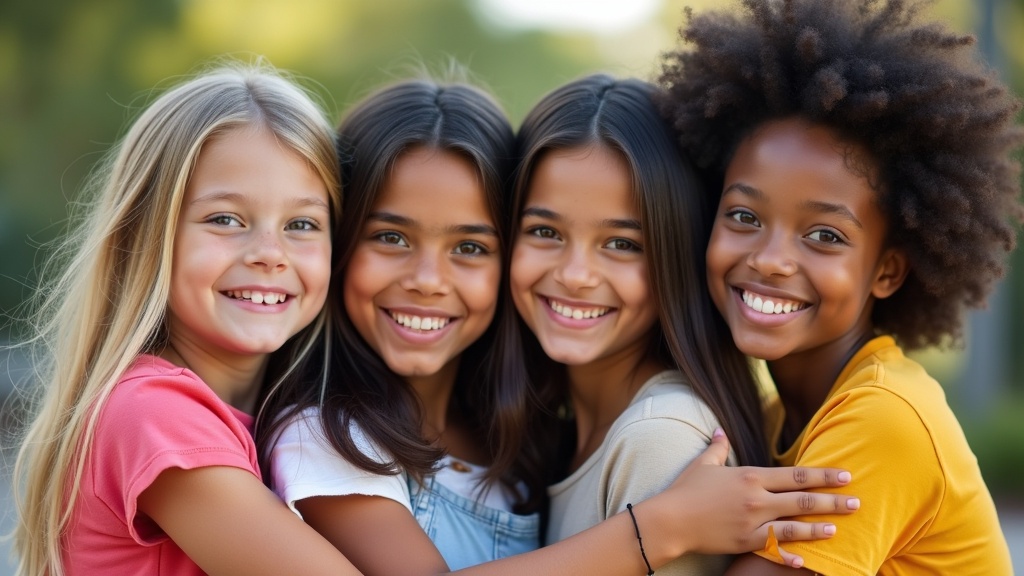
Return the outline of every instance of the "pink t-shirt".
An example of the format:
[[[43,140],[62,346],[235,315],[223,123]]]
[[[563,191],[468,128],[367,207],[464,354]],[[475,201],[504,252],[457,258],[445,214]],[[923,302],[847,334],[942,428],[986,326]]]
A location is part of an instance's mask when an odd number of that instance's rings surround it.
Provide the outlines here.
[[[79,494],[68,531],[62,542],[65,550],[63,560],[66,574],[175,575],[203,574],[199,567],[150,519],[136,509],[137,498],[165,470],[172,468],[190,469],[207,466],[229,466],[248,470],[259,479],[256,448],[251,433],[253,418],[225,403],[194,373],[154,356],[142,355],[116,386],[101,411],[90,453],[87,457]]]

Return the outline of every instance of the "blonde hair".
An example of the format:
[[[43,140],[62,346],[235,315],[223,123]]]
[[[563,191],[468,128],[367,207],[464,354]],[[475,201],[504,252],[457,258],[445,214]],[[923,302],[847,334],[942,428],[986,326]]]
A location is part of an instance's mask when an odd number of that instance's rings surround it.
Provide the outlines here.
[[[39,384],[36,414],[25,434],[15,465],[19,520],[14,532],[15,550],[19,556],[18,575],[62,576],[61,541],[69,522],[100,409],[123,373],[141,353],[159,350],[165,339],[164,318],[170,283],[173,241],[184,191],[203,144],[214,136],[242,127],[259,127],[273,133],[285,147],[302,156],[324,181],[330,194],[334,223],[340,214],[340,182],[333,131],[320,107],[293,80],[263,62],[252,64],[228,63],[169,89],[143,111],[118,146],[112,150],[88,187],[96,192],[83,222],[58,247],[58,257],[50,260],[47,271],[58,271],[39,296],[35,314],[35,337],[31,340]],[[307,354],[326,326],[326,307],[314,322],[291,341],[294,364]]]

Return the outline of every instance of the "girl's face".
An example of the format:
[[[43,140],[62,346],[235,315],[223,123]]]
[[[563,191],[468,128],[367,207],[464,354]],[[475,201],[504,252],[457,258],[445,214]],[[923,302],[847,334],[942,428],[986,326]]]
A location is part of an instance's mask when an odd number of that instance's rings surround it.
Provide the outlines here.
[[[400,156],[364,224],[358,244],[347,267],[343,283],[344,304],[351,321],[364,340],[379,354],[393,372],[405,377],[433,376],[456,360],[463,351],[483,334],[494,316],[501,273],[499,236],[489,211],[477,171],[471,162],[452,152],[420,146]]]
[[[844,360],[850,349],[873,332],[870,316],[873,300],[890,295],[900,285],[905,267],[901,253],[884,247],[887,225],[867,176],[874,167],[859,148],[840,141],[830,129],[795,119],[765,123],[741,143],[726,171],[724,186],[707,253],[708,284],[712,297],[728,323],[737,346],[747,355],[770,360],[809,351],[832,350],[835,356]]]
[[[265,354],[276,350],[315,318],[324,305],[330,275],[331,251],[327,186],[302,157],[286,148],[266,129],[241,128],[219,135],[204,144],[186,188],[174,243],[167,325],[173,346],[187,346],[223,357]]]
[[[657,319],[657,310],[651,294],[639,216],[635,204],[629,168],[621,154],[606,147],[598,145],[547,152],[536,165],[522,213],[512,257],[510,282],[515,306],[550,358],[569,365],[581,365],[609,358],[644,353],[648,335]]]

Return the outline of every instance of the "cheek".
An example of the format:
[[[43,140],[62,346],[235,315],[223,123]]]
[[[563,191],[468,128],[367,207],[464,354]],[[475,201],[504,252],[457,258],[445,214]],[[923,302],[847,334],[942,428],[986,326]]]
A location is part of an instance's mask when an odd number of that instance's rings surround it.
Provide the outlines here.
[[[658,313],[646,266],[639,266],[627,271],[621,271],[616,275],[619,280],[619,294],[636,308],[639,321],[643,324],[643,331],[648,330],[657,317]]]
[[[513,251],[511,258],[510,273],[509,281],[514,294],[527,289],[535,282],[540,273],[538,272],[536,256],[531,249],[523,245],[517,244]]]
[[[311,292],[318,292],[322,293],[326,296],[331,276],[331,245],[327,243],[311,249],[306,253],[304,258],[307,281],[306,279],[307,290]]]
[[[380,275],[372,264],[373,258],[367,258],[358,250],[353,255],[341,280],[342,284],[341,289],[345,312],[362,333],[362,328],[361,324],[367,307],[373,308],[373,298],[380,288]]]
[[[736,257],[730,251],[724,241],[713,233],[706,254],[706,263],[705,267],[706,283],[715,302],[720,305],[720,301],[726,288],[725,278],[728,271]]]
[[[487,323],[492,319],[497,302],[501,278],[500,264],[496,262],[494,264],[474,270],[469,271],[457,279],[457,284],[467,306],[470,310],[488,314]]]

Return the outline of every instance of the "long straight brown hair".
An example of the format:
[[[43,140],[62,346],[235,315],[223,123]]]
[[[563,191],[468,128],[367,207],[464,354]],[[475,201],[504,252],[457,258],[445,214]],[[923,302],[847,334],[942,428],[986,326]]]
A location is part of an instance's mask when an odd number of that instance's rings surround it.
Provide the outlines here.
[[[726,325],[712,304],[705,280],[705,253],[713,216],[708,192],[689,160],[681,154],[667,125],[662,121],[652,100],[656,88],[635,78],[619,80],[600,74],[573,81],[545,95],[526,117],[517,137],[517,151],[521,160],[514,180],[510,226],[515,231],[527,197],[534,169],[548,151],[601,144],[621,154],[629,166],[636,205],[640,216],[651,289],[660,315],[650,343],[651,355],[682,372],[696,393],[715,414],[729,438],[741,464],[765,466],[769,461],[763,428],[762,399],[747,359],[735,346]],[[557,468],[561,457],[541,430],[554,424],[555,409],[567,403],[564,368],[547,358],[528,329],[520,322],[518,326],[541,404],[548,409],[546,426],[542,415],[538,430],[531,434],[532,450],[545,459],[557,459],[549,468]]]
[[[268,408],[276,423],[257,433],[265,473],[275,431],[291,416],[307,407],[318,406],[325,437],[342,457],[369,472],[393,475],[404,471],[417,478],[432,471],[445,452],[421,434],[422,417],[416,395],[405,380],[392,372],[355,329],[342,304],[342,287],[349,262],[370,213],[400,156],[413,148],[425,147],[454,153],[470,161],[478,172],[488,210],[498,230],[502,248],[510,242],[505,215],[513,157],[514,134],[508,121],[496,102],[480,89],[464,83],[443,84],[421,79],[403,81],[383,88],[365,98],[351,110],[338,128],[339,150],[346,206],[335,242],[336,265],[329,300],[335,308],[332,345],[328,358],[329,374],[321,386],[277,391]],[[462,353],[452,400],[482,437],[492,461],[486,479],[516,486],[519,481],[525,482],[531,495],[543,492],[542,480],[531,473],[538,468],[520,465],[527,392],[523,360],[516,347],[498,347],[496,342],[510,340],[501,336],[505,323],[496,319],[482,337]],[[392,458],[389,462],[378,463],[360,452],[349,432],[353,422]],[[500,303],[495,318],[509,317]],[[526,494],[522,494],[518,510],[523,512]]]

